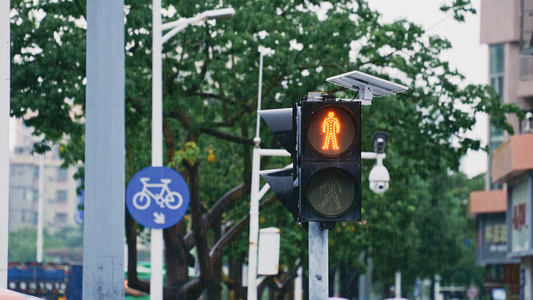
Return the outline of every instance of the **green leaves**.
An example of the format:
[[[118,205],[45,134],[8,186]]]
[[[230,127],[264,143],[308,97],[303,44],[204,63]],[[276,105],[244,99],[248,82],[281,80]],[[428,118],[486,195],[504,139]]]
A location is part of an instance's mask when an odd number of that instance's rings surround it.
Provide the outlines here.
[[[200,149],[195,142],[186,142],[183,149],[176,151],[173,160],[169,163],[169,167],[175,168],[179,167],[182,163],[186,162],[189,166],[193,166],[197,163],[200,153]]]
[[[454,2],[450,5],[444,5],[441,7],[441,11],[447,12],[451,10],[452,11],[454,15],[454,19],[455,19],[460,22],[464,22],[465,20],[465,15],[470,13],[472,14],[476,14],[476,10],[474,9],[472,5],[471,0],[454,0]]]
[[[84,6],[77,1],[41,1],[31,4],[26,1],[18,0],[11,3],[12,9],[16,12],[11,19],[11,32],[12,36],[11,53],[12,58],[11,69],[11,115],[15,117],[24,118],[25,125],[35,129],[33,134],[43,139],[35,145],[34,152],[43,153],[49,150],[51,144],[60,142],[65,135],[78,140],[84,134],[78,123],[83,114],[83,108],[85,101],[85,51]]]

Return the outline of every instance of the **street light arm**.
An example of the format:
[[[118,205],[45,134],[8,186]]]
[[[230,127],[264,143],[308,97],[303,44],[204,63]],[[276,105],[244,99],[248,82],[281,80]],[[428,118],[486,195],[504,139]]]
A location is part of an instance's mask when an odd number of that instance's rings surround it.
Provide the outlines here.
[[[162,31],[171,29],[171,31],[164,35],[162,39],[161,44],[163,44],[169,39],[184,29],[190,24],[198,22],[204,22],[208,20],[218,19],[225,18],[229,18],[235,14],[235,10],[232,8],[225,8],[223,9],[209,10],[201,13],[196,16],[189,18],[185,18],[163,24],[161,26]]]
[[[175,27],[170,31],[164,35],[161,39],[161,44],[163,44],[168,40],[181,31],[187,27],[190,23],[183,23],[185,24],[180,24]]]
[[[161,29],[162,31],[172,29],[179,26],[186,25],[199,21],[201,21],[201,19],[196,16],[194,17],[188,18],[184,18],[174,21],[169,22],[161,25]]]
[[[235,13],[235,10],[232,8],[224,8],[222,9],[218,9],[205,11],[198,15],[199,18],[203,21],[205,21],[215,19],[228,18],[232,17]]]

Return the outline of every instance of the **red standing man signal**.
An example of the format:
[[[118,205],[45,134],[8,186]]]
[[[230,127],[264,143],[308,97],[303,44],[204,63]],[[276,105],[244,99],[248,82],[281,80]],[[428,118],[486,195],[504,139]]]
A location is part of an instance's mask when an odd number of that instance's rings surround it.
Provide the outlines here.
[[[328,112],[328,117],[325,118],[322,124],[322,132],[327,134],[324,141],[323,150],[328,150],[331,143],[333,150],[339,150],[337,139],[337,135],[340,131],[340,123],[337,117],[334,116],[334,111]]]

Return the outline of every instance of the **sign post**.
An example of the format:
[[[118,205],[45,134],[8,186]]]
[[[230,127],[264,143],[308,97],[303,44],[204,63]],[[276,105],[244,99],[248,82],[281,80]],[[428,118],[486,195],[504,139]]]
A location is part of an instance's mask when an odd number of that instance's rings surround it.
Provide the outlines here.
[[[162,230],[172,226],[179,222],[184,217],[190,202],[190,196],[189,189],[185,180],[179,173],[172,169],[160,166],[152,166],[139,171],[129,182],[126,192],[126,206],[131,215],[139,224],[152,229],[151,242],[151,270],[152,274],[150,286],[150,298],[160,300],[163,296],[163,241]]]
[[[162,24],[161,11],[161,0],[153,0],[152,5],[153,31],[152,48],[152,167],[160,167],[163,165],[162,150],[163,139],[162,104],[162,45],[173,36],[184,29],[190,24],[215,19],[231,17],[236,13],[233,8],[209,10],[190,18],[184,18],[168,23]],[[163,234],[161,229],[153,228],[151,235],[151,262],[152,274],[150,282],[151,299],[161,300],[163,296],[162,289],[163,283],[162,279],[163,257]],[[164,36],[163,35],[163,30],[169,30]]]
[[[309,222],[309,280],[309,299],[314,300],[327,299],[329,291],[329,272],[328,268],[329,264],[328,258],[329,253],[328,244],[328,230],[324,230],[320,228],[320,222]]]

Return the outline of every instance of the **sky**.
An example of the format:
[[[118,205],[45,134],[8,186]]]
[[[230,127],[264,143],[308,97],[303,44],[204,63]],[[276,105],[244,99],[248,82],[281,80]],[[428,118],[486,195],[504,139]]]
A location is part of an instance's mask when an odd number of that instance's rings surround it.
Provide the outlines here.
[[[451,67],[457,68],[466,77],[465,84],[488,84],[488,45],[481,45],[479,41],[480,29],[480,22],[479,18],[480,10],[480,0],[472,0],[472,4],[477,11],[477,15],[467,15],[465,22],[460,23],[453,19],[453,13],[444,13],[439,9],[442,4],[452,2],[449,0],[368,0],[369,5],[372,9],[380,12],[384,21],[393,21],[399,19],[407,19],[423,27],[428,34],[439,35],[447,38],[452,44],[451,50],[441,54],[441,58],[450,62]],[[471,177],[487,171],[487,154],[482,151],[471,151],[462,161],[461,170]],[[484,146],[487,142],[488,131],[486,115],[478,114],[476,127],[468,135],[482,140]]]

